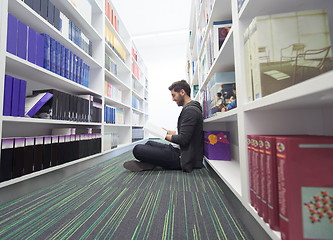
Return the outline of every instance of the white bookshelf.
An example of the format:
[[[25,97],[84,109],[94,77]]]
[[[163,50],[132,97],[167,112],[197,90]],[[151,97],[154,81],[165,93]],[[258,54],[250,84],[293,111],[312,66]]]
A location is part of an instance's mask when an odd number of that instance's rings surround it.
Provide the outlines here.
[[[140,122],[134,128],[142,128],[148,118],[148,102],[146,98],[148,94],[148,89],[145,82],[147,78],[147,70],[141,58],[138,64],[140,71],[140,80],[135,78],[132,71],[132,65],[135,60],[132,56],[131,48],[134,44],[111,0],[109,1],[119,20],[119,34],[105,15],[105,0],[90,0],[91,8],[91,23],[84,18],[70,0],[50,0],[58,9],[74,22],[89,39],[92,43],[92,57],[67,38],[58,30],[21,0],[0,0],[0,83],[3,90],[5,73],[27,81],[27,95],[31,94],[34,89],[55,89],[75,95],[93,95],[102,100],[102,104],[124,109],[124,124],[114,124],[104,123],[104,106],[102,112],[102,123],[88,122],[78,122],[7,116],[2,116],[4,91],[0,91],[0,134],[1,138],[10,137],[21,137],[50,135],[53,128],[59,128],[74,127],[100,129],[102,134],[112,132],[118,133],[119,139],[117,148],[104,151],[102,139],[101,153],[44,170],[39,173],[33,173],[0,184],[0,188],[21,181],[59,169],[64,168],[69,164],[70,165],[97,158],[104,158],[108,154],[132,146],[132,119],[134,112],[139,115]],[[7,36],[7,18],[8,12],[39,33],[46,33],[81,58],[90,66],[89,87],[86,87],[29,62],[14,55],[6,52]],[[127,54],[125,63],[108,44],[105,39],[105,26],[107,26],[124,49]],[[106,96],[104,86],[106,80],[122,91],[121,99],[116,100]],[[105,53],[117,64],[118,70],[117,76],[105,68]],[[132,96],[137,97],[143,109],[139,110],[132,108]],[[135,80],[137,82],[138,90],[133,88]]]
[[[207,24],[208,30],[213,21],[219,21],[232,19],[233,25],[226,40],[221,48],[218,56],[213,63],[199,89],[199,93],[206,87],[211,77],[217,72],[235,71],[237,92],[237,108],[227,112],[217,114],[210,118],[204,120],[204,130],[221,130],[230,131],[231,139],[231,151],[232,161],[207,160],[208,163],[272,239],[281,239],[280,232],[271,230],[250,204],[248,165],[246,135],[251,134],[302,134],[333,135],[333,70],[251,102],[246,99],[245,62],[244,57],[243,36],[244,32],[252,20],[256,16],[322,8],[327,10],[328,14],[331,38],[333,40],[333,5],[331,1],[321,0],[316,1],[308,0],[283,0],[279,1],[269,0],[246,0],[238,13],[236,0],[214,0],[211,14]],[[203,51],[198,52],[197,43],[201,18],[196,13],[203,14],[201,4],[205,4],[207,0],[198,1],[194,0],[191,7],[190,27],[191,37],[188,44],[188,59],[192,66],[192,61],[198,61]],[[198,65],[195,65],[193,75],[191,66],[188,80],[191,85],[198,84]],[[200,100],[198,93],[196,100]]]

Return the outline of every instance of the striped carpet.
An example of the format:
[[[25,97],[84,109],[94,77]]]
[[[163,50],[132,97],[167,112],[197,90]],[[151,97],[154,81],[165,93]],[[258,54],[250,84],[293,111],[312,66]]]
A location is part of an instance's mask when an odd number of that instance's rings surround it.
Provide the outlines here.
[[[119,239],[123,240],[132,239],[173,239],[177,240],[194,239],[252,239],[247,230],[233,213],[232,209],[221,190],[205,168],[196,170],[189,174],[181,171],[172,171],[158,170],[136,173],[129,172],[122,167],[123,162],[133,158],[132,152],[128,152],[64,180],[59,183],[35,192],[0,206],[0,239]]]

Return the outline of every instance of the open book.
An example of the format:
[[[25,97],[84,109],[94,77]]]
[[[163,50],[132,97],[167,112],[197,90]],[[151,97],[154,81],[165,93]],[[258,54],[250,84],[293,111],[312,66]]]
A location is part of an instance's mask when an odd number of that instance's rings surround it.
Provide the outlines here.
[[[144,130],[148,131],[151,134],[162,139],[166,139],[165,138],[167,134],[167,131],[160,127],[150,122],[147,122],[144,127]]]

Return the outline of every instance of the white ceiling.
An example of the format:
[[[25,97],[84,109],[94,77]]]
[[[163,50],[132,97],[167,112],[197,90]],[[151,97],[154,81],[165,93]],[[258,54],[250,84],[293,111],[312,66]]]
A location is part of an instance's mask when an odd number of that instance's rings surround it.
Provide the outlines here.
[[[175,103],[171,101],[171,96],[168,87],[171,83],[185,78],[185,73],[187,46],[189,33],[190,11],[192,0],[111,0],[127,30],[132,37],[136,47],[144,62],[148,69],[149,91],[149,120],[165,128],[174,129],[176,126],[177,119],[180,109]]]

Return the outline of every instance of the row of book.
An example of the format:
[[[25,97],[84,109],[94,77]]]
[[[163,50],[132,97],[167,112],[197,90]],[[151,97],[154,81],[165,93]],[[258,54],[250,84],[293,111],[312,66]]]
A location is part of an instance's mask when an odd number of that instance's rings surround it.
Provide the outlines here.
[[[82,59],[77,56],[72,52],[47,34],[42,33],[42,34],[37,33],[33,28],[29,27],[12,15],[8,12],[7,39],[7,52],[8,52],[30,62],[53,72],[64,77],[87,87],[89,86],[89,77],[90,67],[84,63]]]
[[[139,81],[140,79],[140,70],[136,62],[133,61],[133,67],[132,72],[133,70],[133,74]]]
[[[89,87],[89,78],[90,66],[83,62],[83,60],[61,44],[47,34],[42,34],[44,37],[44,68],[73,81],[86,87]]]
[[[123,108],[119,108],[106,105],[105,104],[104,111],[104,121],[105,123],[116,124],[124,124],[125,122],[125,112]]]
[[[221,111],[223,107],[228,105],[228,104],[236,99],[236,96],[234,92],[235,84],[235,72],[216,72],[212,77],[205,88],[202,92],[202,97],[201,95],[203,110],[203,118],[206,119],[211,117],[215,115]]]
[[[132,96],[132,107],[138,110],[142,110],[142,103],[138,98],[133,95]]]
[[[5,116],[24,117],[25,113],[25,106],[26,92],[27,82],[24,80],[19,79],[8,75],[5,75],[4,91],[3,108],[3,115]]]
[[[112,73],[117,77],[118,73],[118,69],[117,65],[115,61],[113,61],[113,59],[105,53],[105,68]]]
[[[113,9],[108,0],[105,0],[105,14],[107,18],[110,22],[116,31],[119,32],[119,20],[117,16],[115,11]]]
[[[47,0],[24,0],[25,3],[57,29],[61,32],[64,37],[72,41],[89,55],[92,56],[92,43],[81,30],[81,29],[76,26],[73,21],[64,14],[56,7],[55,7],[51,1]],[[83,1],[78,1],[72,6],[76,6],[77,9],[81,10],[80,13],[84,12],[85,18],[91,24],[91,6],[88,0],[81,0]]]
[[[327,136],[295,135],[290,136],[254,135],[248,135],[247,139],[248,145],[248,156],[250,187],[250,203],[257,210],[258,214],[274,230],[281,231],[281,239],[332,239],[333,233],[329,227],[333,222],[333,180],[332,176],[333,170],[332,158],[333,154],[333,136]]]
[[[208,74],[211,67],[218,56],[220,50],[228,35],[232,25],[232,20],[225,20],[223,21],[217,21],[213,22],[212,27],[206,31],[208,31],[207,37],[205,42],[202,46],[203,48],[203,52],[198,62],[198,71],[199,75],[198,76],[199,86],[201,86],[205,80]]]
[[[329,24],[326,9],[319,9],[317,10],[310,10],[284,13],[255,17],[246,29],[244,33],[244,52],[247,87],[247,99],[250,101],[258,99],[296,84],[312,78],[333,69],[330,33]],[[312,28],[308,26],[320,26],[320,28]]]
[[[36,113],[33,117],[50,118],[48,119],[82,122],[101,122],[102,114],[102,100],[94,96],[90,95],[81,95],[77,96],[53,89],[47,89],[43,90],[33,90],[33,97],[41,93],[48,93],[52,94],[52,98],[45,103]]]
[[[124,62],[126,62],[126,52],[124,48],[118,39],[118,37],[114,35],[110,29],[109,29],[107,25],[105,25],[105,40],[106,42],[115,52],[122,60]]]
[[[0,179],[1,182],[22,176],[30,173],[39,171],[50,167],[59,165],[82,158],[102,152],[101,151],[101,133],[97,134],[82,134],[60,135],[30,137],[14,138],[3,138],[1,148]]]
[[[144,132],[143,128],[132,128],[132,142],[138,141],[144,139]]]
[[[107,81],[105,81],[105,85],[104,87],[105,91],[105,95],[113,100],[120,102],[122,101],[122,90],[118,88],[114,85]]]
[[[118,146],[119,138],[119,134],[116,132],[104,132],[103,139],[103,150],[106,151],[116,148]]]

